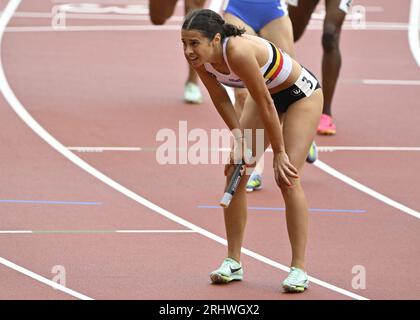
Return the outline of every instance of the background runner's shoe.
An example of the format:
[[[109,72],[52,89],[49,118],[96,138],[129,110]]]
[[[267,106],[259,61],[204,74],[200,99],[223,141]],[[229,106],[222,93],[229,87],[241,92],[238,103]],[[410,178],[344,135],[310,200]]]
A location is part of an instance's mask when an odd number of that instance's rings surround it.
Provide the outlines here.
[[[210,273],[210,278],[213,284],[219,284],[228,283],[234,280],[243,280],[243,270],[241,264],[233,259],[229,258],[225,258],[220,267],[216,270]]]
[[[300,269],[295,267],[291,267],[290,270],[288,277],[282,282],[282,287],[285,292],[302,292],[306,289],[308,288],[309,284],[307,273]]]
[[[312,164],[313,163],[317,160],[318,156],[317,147],[314,141],[313,141],[310,148],[309,152],[307,156],[306,161],[307,162]]]
[[[334,123],[332,121],[332,117],[326,114],[322,114],[320,120],[320,122],[317,129],[317,133],[320,135],[332,135],[336,134],[336,127]]]
[[[247,183],[246,190],[247,192],[251,192],[262,189],[262,176],[253,172],[250,177]]]
[[[202,103],[203,99],[200,89],[200,87],[196,84],[191,82],[187,82],[185,86],[184,91],[184,101],[188,103],[192,103],[197,104]]]

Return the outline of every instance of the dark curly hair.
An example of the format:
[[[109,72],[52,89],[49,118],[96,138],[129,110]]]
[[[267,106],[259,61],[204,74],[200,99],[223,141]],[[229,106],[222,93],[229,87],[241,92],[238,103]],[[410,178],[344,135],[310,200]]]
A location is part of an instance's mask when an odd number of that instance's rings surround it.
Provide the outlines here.
[[[236,26],[225,22],[221,16],[217,13],[211,10],[207,9],[199,9],[191,12],[186,16],[182,26],[182,30],[196,30],[202,33],[204,36],[210,40],[213,40],[214,36],[218,33],[220,33],[222,40],[227,37],[232,36],[240,36],[245,32],[245,28],[239,28]]]

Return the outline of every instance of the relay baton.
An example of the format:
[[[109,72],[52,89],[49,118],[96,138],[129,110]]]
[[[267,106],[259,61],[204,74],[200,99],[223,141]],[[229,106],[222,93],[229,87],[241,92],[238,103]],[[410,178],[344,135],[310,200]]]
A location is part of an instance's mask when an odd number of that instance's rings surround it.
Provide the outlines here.
[[[240,163],[234,165],[234,171],[230,180],[225,190],[225,192],[220,202],[220,205],[226,209],[229,205],[238,186],[240,182],[242,176],[241,169],[242,167],[245,163],[243,159],[242,159]]]

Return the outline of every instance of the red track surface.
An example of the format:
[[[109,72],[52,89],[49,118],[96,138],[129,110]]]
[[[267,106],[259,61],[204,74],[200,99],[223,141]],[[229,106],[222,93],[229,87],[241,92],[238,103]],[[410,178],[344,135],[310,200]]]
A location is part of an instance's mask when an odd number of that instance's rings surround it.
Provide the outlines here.
[[[313,283],[309,290],[300,295],[281,294],[278,286],[287,273],[244,254],[245,280],[224,287],[211,285],[207,275],[224,258],[226,247],[198,233],[142,233],[120,234],[100,230],[187,230],[187,228],[126,197],[76,166],[49,146],[21,121],[3,97],[0,102],[1,142],[0,169],[2,180],[0,199],[34,200],[93,201],[103,203],[97,206],[50,204],[0,203],[1,230],[57,231],[53,233],[29,234],[0,234],[0,256],[48,279],[53,279],[52,268],[59,264],[66,268],[66,287],[96,299],[349,299],[349,297]],[[5,32],[2,45],[2,61],[7,79],[16,96],[38,123],[65,146],[159,147],[155,134],[162,128],[178,130],[178,121],[187,120],[189,129],[200,128],[207,130],[224,127],[207,95],[203,106],[185,105],[181,100],[186,68],[177,31],[143,31]],[[307,265],[310,276],[370,299],[419,299],[420,221],[337,180],[315,166],[306,165],[303,180],[310,208],[366,210],[362,213],[312,212],[310,218],[310,239],[307,252]],[[344,30],[342,36],[343,66],[333,108],[339,134],[332,137],[317,137],[318,146],[402,146],[419,147],[419,86],[369,85],[360,83],[360,79],[420,80],[419,71],[408,47],[407,31]],[[223,191],[222,165],[159,165],[152,151],[125,152],[75,153],[91,165],[132,191],[180,217],[221,237],[225,237],[221,209],[201,209],[199,205],[216,205]],[[336,151],[319,154],[322,161],[359,182],[415,210],[419,210],[420,152]],[[290,251],[283,212],[250,210],[244,247],[284,265],[290,262]],[[0,264],[0,299],[74,299],[68,295]],[[403,1],[397,6],[391,1],[364,0],[357,3],[371,7],[380,6],[382,10],[367,13],[367,21],[408,23],[409,1]],[[297,49],[299,60],[319,75],[321,57],[320,30],[307,30]],[[270,170],[266,170],[264,190],[248,197],[248,205],[258,207],[284,207]],[[50,1],[23,1],[17,12],[50,12],[52,5]],[[8,26],[50,26],[49,18],[22,18],[15,16]],[[352,269],[357,264],[366,268],[366,289],[352,288]],[[140,22],[92,20],[68,20],[69,25],[132,25]],[[83,233],[57,232],[83,229]],[[267,154],[266,165],[270,168],[271,155]],[[2,8],[8,2],[0,1]]]

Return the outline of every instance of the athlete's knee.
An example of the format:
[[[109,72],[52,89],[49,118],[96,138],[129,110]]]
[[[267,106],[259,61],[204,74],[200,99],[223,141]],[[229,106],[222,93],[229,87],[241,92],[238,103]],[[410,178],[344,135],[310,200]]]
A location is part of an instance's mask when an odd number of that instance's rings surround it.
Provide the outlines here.
[[[286,182],[282,181],[281,181],[279,185],[278,185],[284,197],[285,197],[294,193],[298,191],[300,185],[300,181],[299,178],[294,178],[288,177],[288,178],[291,183],[291,185],[287,185]]]
[[[324,31],[322,35],[322,46],[325,52],[330,52],[339,48],[339,32],[337,31],[332,28],[325,30]]]

